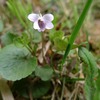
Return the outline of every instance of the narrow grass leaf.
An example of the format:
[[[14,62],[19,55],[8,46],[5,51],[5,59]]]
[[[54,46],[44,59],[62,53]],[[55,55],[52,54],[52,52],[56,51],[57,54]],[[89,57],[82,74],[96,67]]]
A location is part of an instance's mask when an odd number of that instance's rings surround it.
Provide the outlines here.
[[[63,57],[62,64],[63,65],[70,50],[72,46],[74,41],[75,41],[77,35],[82,25],[84,20],[87,15],[87,13],[90,7],[93,0],[88,0],[86,4],[80,17],[79,18],[79,19],[74,29],[70,38],[67,46],[66,49],[65,53]]]
[[[93,56],[86,48],[82,47],[80,47],[79,50],[78,55],[79,53],[80,58],[82,59],[85,64],[87,64],[88,67],[84,68],[86,69],[85,72],[86,76],[85,83],[85,88],[86,100],[93,100],[94,94],[95,94],[96,86],[95,78],[96,78],[98,74],[98,70],[95,60]]]

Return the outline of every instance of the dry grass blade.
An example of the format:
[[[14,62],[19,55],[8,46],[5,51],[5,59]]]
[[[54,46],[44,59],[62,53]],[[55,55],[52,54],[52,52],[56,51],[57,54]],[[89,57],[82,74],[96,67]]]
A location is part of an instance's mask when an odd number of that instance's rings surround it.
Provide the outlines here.
[[[44,55],[43,54],[44,58],[47,52],[50,47],[51,43],[52,42],[48,41],[43,49],[43,53]],[[38,58],[39,62],[42,63],[43,63],[42,51]]]
[[[14,100],[14,98],[11,91],[9,87],[4,79],[0,79],[0,89],[3,100]]]

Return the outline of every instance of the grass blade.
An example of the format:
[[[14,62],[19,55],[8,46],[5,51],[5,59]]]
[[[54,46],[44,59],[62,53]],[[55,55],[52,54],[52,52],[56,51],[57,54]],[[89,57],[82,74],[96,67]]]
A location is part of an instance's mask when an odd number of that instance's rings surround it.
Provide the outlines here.
[[[80,47],[78,53],[83,62],[87,65],[84,65],[88,67],[84,67],[84,72],[86,76],[85,83],[85,88],[84,91],[85,89],[86,100],[93,100],[94,95],[96,90],[96,83],[95,78],[96,78],[98,74],[98,70],[96,62],[93,56],[86,48],[82,47]]]
[[[75,40],[78,33],[82,25],[85,18],[90,7],[93,0],[88,0],[85,6],[81,15],[82,16],[80,16],[75,28],[74,29],[70,38],[67,46],[66,49],[65,53],[63,57],[62,64],[63,65],[70,50],[73,44],[74,40]]]

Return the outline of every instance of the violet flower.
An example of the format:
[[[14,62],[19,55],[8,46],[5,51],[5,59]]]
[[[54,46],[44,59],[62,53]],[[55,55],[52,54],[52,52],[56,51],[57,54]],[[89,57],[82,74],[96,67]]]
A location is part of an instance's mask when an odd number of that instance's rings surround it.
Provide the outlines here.
[[[52,14],[46,14],[42,16],[41,14],[37,14],[33,13],[28,15],[28,19],[34,23],[33,26],[33,28],[39,30],[37,31],[42,32],[46,30],[44,29],[51,29],[55,26],[52,24],[52,19],[53,21],[54,17]]]

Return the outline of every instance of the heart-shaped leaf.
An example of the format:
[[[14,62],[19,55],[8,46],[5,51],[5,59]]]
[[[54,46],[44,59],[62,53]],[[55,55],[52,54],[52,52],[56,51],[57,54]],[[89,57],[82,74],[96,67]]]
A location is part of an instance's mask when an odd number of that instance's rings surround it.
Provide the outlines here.
[[[39,77],[44,81],[45,81],[49,80],[52,76],[53,72],[53,69],[51,67],[47,66],[42,67],[38,66],[35,70],[35,75]]]
[[[49,90],[51,86],[50,81],[38,81],[31,87],[32,91],[32,94],[34,98],[38,98],[46,94]]]
[[[36,58],[32,57],[31,57],[30,53],[26,48],[21,46],[19,47],[18,47],[13,44],[12,44],[10,45],[9,45],[0,50],[0,73],[2,76],[4,78],[8,80],[13,80],[11,81],[19,80],[25,77],[26,77],[32,73],[35,69],[37,65],[37,63]]]

